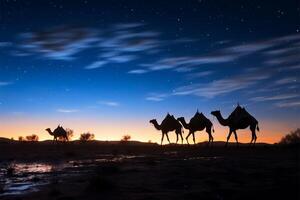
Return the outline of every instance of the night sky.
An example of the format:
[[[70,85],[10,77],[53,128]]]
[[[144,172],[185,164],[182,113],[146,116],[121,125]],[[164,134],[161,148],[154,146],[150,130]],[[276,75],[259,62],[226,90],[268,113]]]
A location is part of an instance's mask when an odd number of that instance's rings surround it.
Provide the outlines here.
[[[42,140],[50,138],[44,130],[46,127],[54,128],[59,124],[75,130],[76,136],[85,131],[92,131],[99,140],[119,140],[123,134],[130,134],[134,140],[159,142],[160,134],[148,121],[154,117],[160,122],[169,111],[177,117],[182,116],[189,120],[199,108],[216,126],[215,140],[225,140],[228,129],[220,126],[210,113],[213,110],[220,109],[226,118],[239,102],[259,121],[261,130],[258,134],[258,142],[276,142],[285,134],[299,126],[300,122],[300,59],[300,1],[264,1],[260,0],[238,1],[197,0],[173,1],[118,1],[114,0],[104,1],[79,0],[73,1],[38,1],[0,0],[0,137],[12,137],[16,138],[20,135],[38,134]],[[250,140],[250,132],[239,131],[242,141],[246,142]],[[197,134],[198,141],[207,140],[206,133]]]

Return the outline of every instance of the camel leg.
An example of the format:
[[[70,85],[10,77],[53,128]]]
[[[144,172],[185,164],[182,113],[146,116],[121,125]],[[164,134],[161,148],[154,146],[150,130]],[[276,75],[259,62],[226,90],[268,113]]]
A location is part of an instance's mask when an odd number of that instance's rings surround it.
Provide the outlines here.
[[[189,145],[188,139],[189,137],[192,133],[190,130],[189,133],[186,137],[187,142]]]
[[[228,144],[228,142],[231,136],[232,132],[232,130],[230,130],[228,136],[227,137],[227,141],[225,146],[229,145]]]
[[[169,139],[168,134],[167,132],[166,136],[169,143],[170,145],[171,143]]]
[[[253,139],[253,145],[255,145],[257,137],[256,134],[256,126],[250,128],[252,133],[252,137],[251,144]]]
[[[176,132],[176,145],[178,142],[178,134],[180,134]]]
[[[253,141],[253,145],[254,145],[256,140],[256,130],[255,132],[256,127],[254,126],[250,127],[250,129],[252,134],[252,138],[250,144],[251,145]]]
[[[213,141],[213,137],[211,133],[211,128],[207,128],[206,131],[208,133],[209,139],[209,145],[211,143],[212,145]]]
[[[195,145],[195,136],[194,131],[192,135],[193,135],[193,141]]]
[[[182,134],[183,133],[180,133],[182,143],[182,145],[184,140]]]
[[[163,142],[164,136],[165,133],[162,133],[161,144],[162,146]]]
[[[237,145],[238,146],[239,145],[238,138],[236,131],[236,130],[233,131]]]

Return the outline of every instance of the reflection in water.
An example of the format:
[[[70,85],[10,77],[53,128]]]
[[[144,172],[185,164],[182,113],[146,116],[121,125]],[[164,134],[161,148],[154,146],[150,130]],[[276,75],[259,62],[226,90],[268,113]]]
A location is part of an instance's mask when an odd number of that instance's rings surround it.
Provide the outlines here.
[[[28,192],[36,191],[39,186],[43,185],[48,184],[51,179],[55,175],[60,175],[60,177],[67,175],[75,175],[79,173],[85,173],[92,169],[91,168],[107,162],[122,162],[125,160],[133,159],[138,157],[142,157],[144,156],[122,155],[116,156],[109,154],[105,155],[99,155],[97,159],[91,159],[71,161],[66,162],[62,163],[37,163],[39,162],[31,163],[10,163],[10,165],[5,165],[0,163],[0,197],[6,195],[15,195],[24,194]]]
[[[129,161],[136,159],[143,159],[147,157],[144,155],[119,155],[117,156],[109,154],[104,155],[98,155],[96,159],[73,160],[57,163],[45,163],[41,162],[29,163],[11,163],[7,165],[0,163],[0,196],[11,195],[19,195],[34,191],[37,191],[40,186],[51,183],[49,182],[55,178],[62,179],[67,176],[72,176],[84,174],[90,172],[102,164],[110,162],[117,163]],[[186,158],[183,158],[183,160],[213,160],[221,158],[219,157],[190,157]],[[173,152],[169,154],[164,158],[170,160],[174,159],[172,155],[176,155],[178,152]]]
[[[47,183],[46,180],[47,180],[46,176],[49,176],[50,173],[53,172],[53,165],[49,164],[41,163],[12,163],[9,165],[0,165],[0,186],[2,186],[2,191],[0,196],[7,195],[13,195],[22,194],[28,192],[35,191],[36,187]]]

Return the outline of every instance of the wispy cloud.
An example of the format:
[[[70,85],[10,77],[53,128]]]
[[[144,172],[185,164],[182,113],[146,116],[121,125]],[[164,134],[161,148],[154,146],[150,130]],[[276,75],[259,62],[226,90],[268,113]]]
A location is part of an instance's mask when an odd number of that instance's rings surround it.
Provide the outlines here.
[[[57,109],[57,112],[64,113],[75,113],[80,111],[76,109],[75,109]]]
[[[293,77],[295,76],[291,77],[288,77],[282,78],[278,80],[275,81],[275,85],[284,85],[294,83],[298,82],[297,81],[297,77]]]
[[[95,62],[85,67],[85,69],[94,69],[103,67],[106,63],[107,65],[107,61],[95,61]]]
[[[287,102],[282,102],[274,104],[278,107],[283,108],[285,108],[300,107],[300,101],[291,101]]]
[[[57,27],[50,29],[37,32],[31,32],[22,34],[21,37],[22,41],[21,48],[28,52],[33,53],[37,53],[45,57],[50,59],[61,60],[70,60],[74,59],[74,55],[85,49],[89,48],[99,40],[97,36],[97,32],[95,30],[86,28],[77,28],[64,26],[62,27]]]
[[[148,101],[153,101],[157,102],[162,101],[168,96],[170,95],[164,94],[154,93],[150,93],[145,99]]]
[[[265,59],[265,63],[272,64],[282,64],[293,63],[299,60],[299,46],[287,47],[292,42],[296,42],[300,40],[300,33],[295,35],[289,35],[281,37],[273,38],[266,40],[257,41],[251,42],[247,42],[240,44],[231,45],[231,47],[227,42],[228,47],[217,49],[209,53],[191,56],[181,56],[162,58],[152,63],[146,63],[139,65],[143,68],[147,70],[147,72],[153,71],[166,70],[171,70],[179,72],[187,72],[192,70],[196,67],[202,65],[207,65],[216,66],[212,64],[218,64],[231,62],[253,54],[260,54],[260,56],[267,55]],[[274,54],[281,55],[275,57]]]
[[[115,107],[120,106],[120,103],[113,101],[98,101],[99,104],[107,106]]]
[[[13,84],[13,82],[10,82],[0,81],[0,86],[5,86]]]
[[[243,76],[240,75],[235,77],[217,80],[206,84],[201,83],[197,84],[192,84],[190,85],[177,88],[174,92],[173,95],[192,95],[204,97],[208,98],[212,98],[220,95],[224,95],[230,93],[240,90],[248,88],[254,85],[263,80],[265,80],[271,77],[271,74],[267,73],[256,73],[254,74],[248,74],[247,76],[243,75]]]
[[[280,94],[282,95],[266,96],[262,96],[251,98],[252,101],[260,102],[265,101],[283,100],[296,98],[300,96],[299,94]]]
[[[187,74],[187,76],[186,74],[187,78],[191,79],[203,77],[208,76],[214,73],[214,71],[200,71],[202,72],[198,72]]]
[[[131,70],[127,73],[132,74],[143,74],[148,72],[148,70],[142,69],[134,69],[136,70]]]
[[[0,47],[8,47],[12,45],[12,43],[10,42],[0,42]]]

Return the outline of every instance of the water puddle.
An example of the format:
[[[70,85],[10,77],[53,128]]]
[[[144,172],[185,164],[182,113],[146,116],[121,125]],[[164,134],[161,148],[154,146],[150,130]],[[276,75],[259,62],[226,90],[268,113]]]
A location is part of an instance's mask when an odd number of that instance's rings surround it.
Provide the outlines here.
[[[29,192],[37,191],[39,186],[49,184],[52,179],[57,176],[61,178],[65,176],[76,175],[86,173],[93,169],[93,167],[100,166],[104,163],[113,162],[123,162],[127,160],[143,157],[145,156],[124,155],[120,155],[116,156],[108,154],[109,155],[99,155],[97,159],[74,160],[68,161],[61,163],[41,163],[37,162],[33,163],[27,163],[15,162],[7,164],[0,163],[0,196],[11,195],[20,195],[25,194]]]

